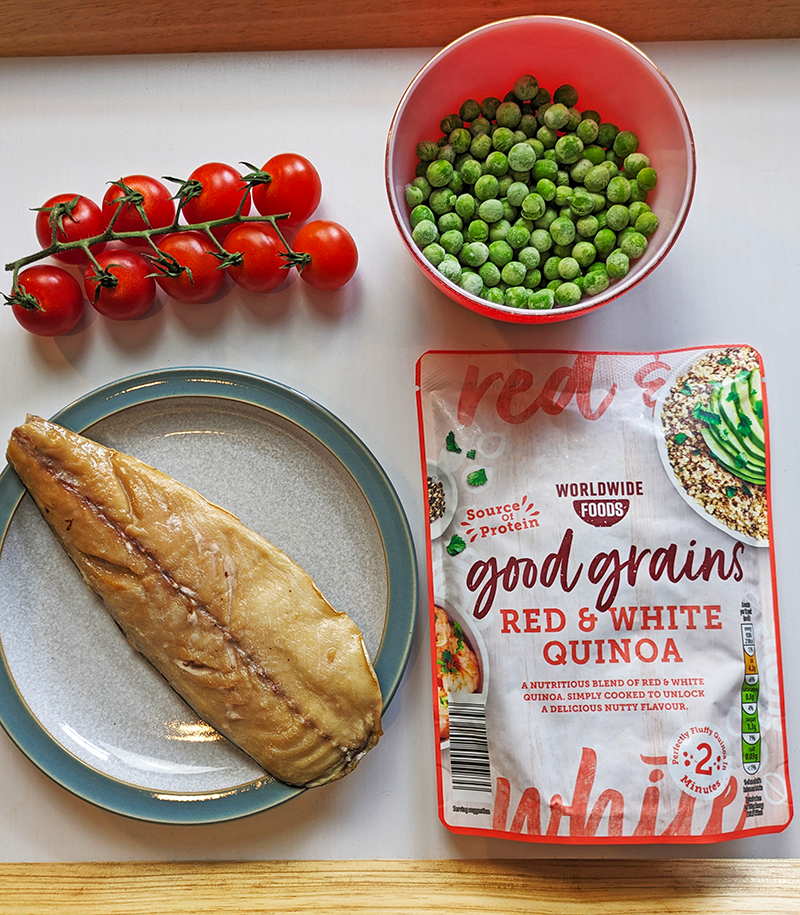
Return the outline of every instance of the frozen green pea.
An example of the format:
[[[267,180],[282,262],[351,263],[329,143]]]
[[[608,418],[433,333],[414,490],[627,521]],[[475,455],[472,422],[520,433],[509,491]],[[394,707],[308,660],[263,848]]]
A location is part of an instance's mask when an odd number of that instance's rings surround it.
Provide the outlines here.
[[[595,215],[589,215],[580,217],[576,222],[576,233],[583,238],[592,238],[596,235],[600,228],[599,221]]]
[[[535,115],[531,113],[523,113],[518,128],[527,138],[534,137],[539,125]]]
[[[502,104],[499,98],[492,96],[488,96],[481,101],[481,110],[482,116],[490,121],[494,121],[498,107]]]
[[[454,208],[455,212],[464,220],[471,219],[475,212],[477,207],[475,199],[470,193],[463,193],[456,198]]]
[[[509,230],[506,236],[506,240],[511,247],[516,250],[524,247],[528,242],[530,238],[530,232],[522,225],[514,225]]]
[[[438,144],[432,141],[423,141],[418,143],[415,150],[417,158],[424,162],[429,162],[433,161],[438,157],[439,149]]]
[[[618,166],[615,162],[610,159],[605,159],[601,164],[603,168],[607,170],[609,176],[609,180],[619,174],[620,170]]]
[[[559,277],[548,282],[546,288],[553,291],[559,287],[564,281]]]
[[[567,217],[560,216],[551,223],[549,230],[555,244],[571,244],[574,240],[576,232],[575,224]]]
[[[606,212],[606,223],[607,227],[615,232],[621,231],[629,225],[630,215],[628,208],[621,204],[613,204]]]
[[[501,269],[508,263],[514,259],[514,254],[513,250],[506,240],[498,240],[492,242],[489,246],[489,260]]]
[[[642,153],[638,152],[634,152],[626,156],[623,165],[624,170],[628,179],[636,177],[643,168],[650,166],[650,162],[649,157]]]
[[[641,214],[646,212],[650,212],[651,210],[648,204],[643,201],[633,201],[628,204],[628,209],[631,223],[635,223]]]
[[[496,198],[489,198],[480,203],[478,209],[478,214],[481,219],[490,224],[497,222],[504,218],[504,208],[502,202]]]
[[[649,165],[639,171],[636,177],[640,187],[647,192],[653,190],[657,183],[657,171]]]
[[[558,165],[553,159],[545,158],[539,158],[535,163],[532,170],[532,177],[538,181],[543,179],[548,180],[554,183],[559,170]]]
[[[523,214],[528,218],[532,220],[536,220],[544,214],[546,207],[545,200],[538,193],[534,192],[527,195],[522,202],[521,207]]]
[[[511,224],[515,222],[519,214],[519,208],[512,206],[506,197],[501,197],[500,201],[503,206],[503,219]]]
[[[570,84],[565,83],[559,86],[553,93],[553,101],[564,105],[568,108],[572,108],[576,106],[578,101],[578,93],[576,88]]]
[[[457,282],[461,275],[462,271],[462,267],[457,258],[450,254],[446,254],[439,264],[436,269],[444,276],[453,282]]]
[[[624,160],[625,158],[638,150],[639,142],[638,136],[631,131],[625,130],[617,134],[613,143],[613,151]]]
[[[569,202],[575,191],[570,185],[558,185],[556,189],[556,193],[553,201],[556,207],[561,207],[568,206]]]
[[[635,228],[637,232],[648,238],[654,234],[658,227],[659,223],[658,217],[653,212],[644,212],[636,219]]]
[[[594,201],[594,207],[593,211],[596,215],[601,212],[605,209],[606,205],[606,199],[602,194],[598,193],[591,193]]]
[[[460,194],[463,189],[464,183],[462,178],[458,170],[454,170],[452,178],[447,187],[456,194]]]
[[[489,236],[489,225],[482,219],[474,219],[469,224],[467,228],[467,238],[471,241],[486,241]]]
[[[536,132],[536,137],[542,144],[546,150],[554,148],[559,138],[558,131],[544,125]]]
[[[473,138],[482,135],[488,135],[491,133],[492,123],[481,115],[470,123],[468,130]]]
[[[613,279],[623,278],[629,272],[629,256],[619,248],[611,252],[605,262],[608,276]]]
[[[470,123],[481,115],[481,107],[478,101],[470,98],[465,100],[461,105],[458,113],[463,122]]]
[[[415,171],[415,177],[424,177],[426,173],[427,169],[428,163],[424,161],[420,161],[416,164]]]
[[[570,114],[567,106],[557,103],[548,107],[544,115],[544,125],[555,130],[562,130],[568,123],[570,119]]]
[[[597,295],[604,291],[608,288],[610,281],[606,271],[589,271],[584,278],[584,282],[583,291],[585,295],[590,296]]]
[[[595,203],[593,195],[583,187],[579,186],[575,188],[568,202],[571,211],[578,217],[590,215],[593,212]]]
[[[460,254],[460,259],[462,263],[470,267],[475,268],[479,267],[488,260],[489,252],[488,246],[483,242],[469,242],[462,247]]]
[[[515,286],[510,286],[505,292],[505,304],[509,306],[521,309],[527,307],[529,295],[527,290],[520,285]]]
[[[556,307],[568,307],[573,306],[579,303],[582,296],[580,287],[573,282],[562,282],[554,291],[555,303]]]
[[[439,243],[434,242],[424,247],[421,253],[434,267],[438,267],[447,252],[445,250]]]
[[[614,149],[606,150],[606,160],[616,166],[618,171],[622,169],[624,162],[625,161],[612,150]]]
[[[506,198],[511,205],[517,207],[521,206],[522,202],[529,193],[528,185],[520,181],[515,181],[506,189]]]
[[[631,259],[636,259],[642,256],[645,252],[648,246],[647,238],[641,233],[635,230],[623,236],[619,241],[620,249]]]
[[[478,273],[486,286],[491,288],[498,285],[501,280],[501,272],[499,267],[491,261],[487,260],[479,268]]]
[[[501,268],[501,280],[511,286],[521,286],[524,280],[526,272],[526,268],[519,261],[511,260]]]
[[[448,143],[441,146],[436,159],[446,161],[453,165],[458,155],[451,145]]]
[[[447,136],[455,129],[463,126],[463,122],[458,114],[449,114],[440,121],[440,129],[443,135]]]
[[[594,244],[597,250],[598,254],[607,255],[614,249],[617,243],[616,235],[610,228],[601,228],[594,237]]]
[[[630,198],[630,183],[627,178],[621,175],[617,175],[610,180],[606,190],[606,197],[611,204],[624,203]]]
[[[417,176],[413,180],[410,186],[417,188],[422,192],[424,200],[427,200],[430,195],[432,189],[426,178]]]
[[[642,202],[646,201],[648,191],[640,185],[638,178],[634,178],[629,181],[630,187],[630,202],[634,202],[638,201]]]
[[[563,168],[559,168],[556,175],[555,182],[556,186],[573,187],[568,169]]]
[[[484,285],[482,280],[478,273],[470,271],[463,271],[458,281],[458,285],[468,293],[475,296],[479,296],[482,290]]]
[[[438,215],[451,211],[454,207],[457,198],[455,193],[448,187],[442,188],[435,188],[429,197],[428,204],[431,210]]]
[[[592,166],[586,174],[584,180],[584,184],[587,189],[592,192],[602,192],[607,186],[610,180],[611,176],[607,168],[600,164]]]
[[[561,259],[560,257],[554,255],[547,258],[542,265],[542,272],[545,278],[549,281],[556,279],[560,279],[559,266]]]
[[[463,219],[454,211],[449,211],[439,216],[437,223],[438,230],[442,233],[452,230],[456,230],[460,232],[463,228]]]
[[[596,143],[606,149],[612,147],[615,139],[619,132],[619,128],[614,123],[601,123],[599,127]]]
[[[474,137],[470,145],[470,153],[476,160],[483,161],[493,149],[493,145],[491,136],[487,134],[480,134]]]
[[[459,173],[463,181],[466,185],[474,185],[477,180],[483,175],[483,167],[481,163],[474,159],[464,160],[459,169]]]
[[[558,262],[557,270],[559,276],[566,280],[573,280],[580,274],[581,270],[580,265],[574,257],[569,256],[561,258]]]
[[[452,178],[453,170],[453,165],[445,159],[437,159],[429,164],[426,170],[425,176],[432,187],[442,187],[447,185]]]
[[[506,240],[508,233],[511,229],[511,225],[509,221],[503,218],[489,225],[489,241]]]
[[[409,215],[409,220],[412,231],[420,221],[426,220],[435,223],[436,218],[434,212],[426,205],[422,204],[413,208]]]
[[[419,247],[424,247],[439,240],[439,232],[435,223],[430,220],[424,219],[417,223],[412,232],[412,238]]]
[[[405,200],[407,205],[412,208],[423,203],[426,198],[422,190],[418,187],[411,184],[407,184],[404,191]]]
[[[464,244],[464,237],[462,232],[455,229],[442,233],[439,239],[439,243],[446,253],[454,256],[459,254]]]
[[[552,101],[548,101],[538,106],[536,113],[537,119],[540,125],[545,126],[545,117],[547,110],[553,105]]]
[[[535,246],[529,245],[520,249],[516,254],[516,259],[525,266],[528,271],[538,268],[541,262],[541,254]]]
[[[526,142],[516,143],[509,151],[507,160],[509,167],[516,171],[528,171],[534,166],[536,159],[536,151]]]
[[[551,310],[554,306],[555,300],[553,290],[546,289],[540,289],[532,293],[529,298],[528,307],[535,310]]]
[[[505,154],[497,150],[493,150],[487,157],[483,165],[484,173],[493,175],[499,179],[502,176],[508,171],[508,160]]]
[[[485,201],[489,199],[496,198],[499,192],[499,182],[496,176],[489,174],[484,174],[475,182],[474,189],[474,195],[478,201]]]
[[[573,244],[554,244],[552,251],[553,255],[561,258],[571,256]]]
[[[600,146],[596,144],[585,144],[583,155],[591,161],[593,165],[601,164],[605,159],[606,154],[604,149]]]
[[[585,145],[592,144],[596,140],[599,130],[599,124],[595,120],[583,117],[575,129],[578,136]]]
[[[516,141],[513,131],[506,127],[500,126],[495,129],[491,136],[491,139],[493,148],[502,152],[508,153]]]
[[[455,129],[449,136],[448,141],[451,148],[458,154],[465,152],[469,149],[472,141],[472,136],[467,129],[461,127]]]
[[[573,164],[569,170],[571,180],[575,183],[583,184],[588,173],[593,167],[593,165],[589,159],[585,157],[581,157],[577,162]]]
[[[588,268],[596,259],[596,248],[591,242],[583,240],[576,243],[572,249],[572,257],[582,269]]]
[[[555,145],[556,158],[558,162],[565,164],[572,164],[578,161],[582,154],[584,147],[583,142],[575,134],[565,134],[558,139]]]
[[[538,228],[531,232],[530,241],[531,246],[535,248],[541,253],[548,251],[553,247],[553,240],[548,230],[543,228]]]
[[[522,115],[520,107],[516,102],[510,101],[505,101],[500,104],[496,111],[495,120],[500,127],[509,128],[515,128],[519,123]]]
[[[513,95],[523,102],[528,102],[535,98],[539,89],[539,84],[538,79],[529,74],[524,74],[516,79],[512,88]]]
[[[542,178],[537,181],[536,188],[536,192],[547,202],[555,200],[557,189],[553,181],[547,178]]]
[[[496,286],[488,289],[484,295],[484,297],[487,301],[493,304],[501,305],[505,304],[505,295],[503,290],[500,286]]]

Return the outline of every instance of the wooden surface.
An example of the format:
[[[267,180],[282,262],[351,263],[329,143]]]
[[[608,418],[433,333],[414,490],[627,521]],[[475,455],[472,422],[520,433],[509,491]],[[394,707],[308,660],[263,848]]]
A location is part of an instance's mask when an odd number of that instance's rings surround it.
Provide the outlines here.
[[[537,861],[345,861],[236,863],[40,864],[0,865],[0,915],[131,915],[196,915],[267,913],[327,913],[345,911],[368,915],[380,912],[426,913],[454,912],[487,915],[682,915],[721,913],[725,915],[796,915],[800,908],[800,864],[778,859],[646,861],[553,860]]]
[[[157,53],[442,46],[475,27],[503,18],[532,13],[569,16],[590,21],[615,31],[634,42],[707,39],[764,39],[800,37],[800,2],[796,0],[762,0],[754,5],[750,0],[675,0],[671,3],[654,0],[543,0],[535,5],[517,0],[500,5],[494,0],[465,0],[445,14],[436,14],[427,0],[397,0],[391,3],[378,3],[373,0],[296,0],[280,3],[275,0],[171,0],[170,4],[157,0],[76,0],[66,3],[55,0],[0,0],[0,57]]]

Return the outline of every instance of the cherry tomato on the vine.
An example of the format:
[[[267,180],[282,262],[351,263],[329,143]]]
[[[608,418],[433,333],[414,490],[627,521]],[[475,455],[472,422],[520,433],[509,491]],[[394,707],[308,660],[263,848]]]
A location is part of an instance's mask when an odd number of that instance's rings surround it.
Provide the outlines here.
[[[47,265],[38,265],[27,268],[19,274],[17,282],[18,292],[8,297],[17,320],[27,331],[42,336],[57,336],[71,331],[77,324],[83,314],[85,299],[79,284],[70,273],[60,267]]]
[[[155,262],[153,271],[157,283],[172,299],[189,304],[199,304],[206,303],[218,293],[226,276],[219,259],[215,255],[218,249],[204,233],[196,231],[186,231],[163,236],[158,243],[159,250],[174,259],[182,267],[187,268],[176,276],[160,275],[160,270]]]
[[[282,284],[288,275],[287,262],[280,254],[285,250],[272,226],[268,223],[243,223],[234,227],[225,240],[225,249],[232,254],[239,252],[244,256],[241,264],[229,266],[227,270],[234,282],[242,288],[250,292],[263,293],[272,291]]]
[[[309,258],[307,262],[299,267],[300,277],[311,286],[325,290],[334,290],[342,287],[351,279],[356,270],[358,262],[358,253],[356,245],[350,233],[343,227],[335,222],[324,220],[318,220],[306,224],[299,229],[292,244],[293,250],[298,254],[307,254]]]
[[[105,231],[107,223],[100,207],[90,198],[80,195],[64,193],[51,197],[38,211],[35,222],[35,228],[37,239],[42,248],[48,248],[53,242],[53,229],[56,228],[56,241],[63,243],[86,239],[100,235]],[[73,264],[86,264],[87,258],[82,248],[53,254],[54,258],[64,263]],[[100,243],[90,248],[95,255],[106,247],[105,243]]]
[[[199,195],[189,198],[182,211],[187,223],[193,224],[235,216],[243,199],[242,215],[247,215],[250,211],[250,192],[239,171],[225,163],[211,162],[194,169],[188,180],[198,182],[203,186]],[[221,240],[226,237],[232,226],[226,225],[212,229],[215,236]]]
[[[114,230],[118,232],[140,231],[149,228],[167,228],[174,221],[176,206],[169,189],[157,179],[144,175],[131,175],[111,184],[105,194],[103,200],[103,208],[106,224],[112,219],[121,199],[126,198],[130,194],[136,199],[122,204],[122,209],[114,224]],[[130,238],[125,240],[126,244],[136,247],[144,247],[148,245],[145,239]],[[139,210],[140,206],[148,219],[146,223]]]
[[[102,271],[98,272],[93,264],[88,265],[84,274],[84,284],[87,296],[95,309],[101,314],[114,320],[129,320],[139,317],[148,311],[155,299],[156,285],[151,268],[147,261],[137,253],[119,249],[102,252],[96,259]]]
[[[317,171],[311,162],[301,155],[292,153],[283,153],[272,157],[263,165],[262,170],[271,176],[271,182],[254,186],[252,193],[253,203],[260,214],[269,215],[290,214],[285,223],[294,226],[306,221],[316,210],[320,202],[322,191],[321,180]]]

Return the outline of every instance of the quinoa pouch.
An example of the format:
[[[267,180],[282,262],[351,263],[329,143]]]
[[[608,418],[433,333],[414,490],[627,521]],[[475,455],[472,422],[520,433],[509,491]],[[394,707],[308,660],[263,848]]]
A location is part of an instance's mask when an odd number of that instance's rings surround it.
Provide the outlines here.
[[[427,508],[431,652],[440,818],[454,831],[549,843],[710,843],[783,830],[792,817],[770,519],[768,426],[762,360],[751,346],[729,345],[651,354],[538,351],[427,352],[417,363],[418,411]]]

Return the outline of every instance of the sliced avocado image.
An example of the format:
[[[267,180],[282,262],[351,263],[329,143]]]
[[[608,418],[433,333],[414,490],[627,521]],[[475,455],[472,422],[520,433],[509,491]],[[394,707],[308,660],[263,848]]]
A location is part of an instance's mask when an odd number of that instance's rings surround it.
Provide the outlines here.
[[[712,390],[707,411],[703,412],[701,434],[710,452],[721,466],[744,481],[758,485],[766,485],[766,462],[764,446],[765,439],[762,418],[763,412],[761,396],[760,375],[755,371],[747,375],[743,375],[725,382]]]

